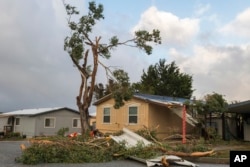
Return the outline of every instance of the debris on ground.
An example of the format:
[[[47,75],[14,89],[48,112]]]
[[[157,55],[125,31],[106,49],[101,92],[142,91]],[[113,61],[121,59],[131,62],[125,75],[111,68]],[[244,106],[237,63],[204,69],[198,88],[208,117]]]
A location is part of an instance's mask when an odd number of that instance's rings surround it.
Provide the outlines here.
[[[162,166],[167,167],[171,164],[176,164],[178,165],[195,167],[199,165],[197,165],[191,162],[185,160],[175,155],[162,155],[164,156],[159,156],[155,158],[151,159],[147,159],[145,160],[137,157],[131,156],[128,158],[141,162],[145,162],[147,166],[148,167],[157,166],[164,165]],[[127,147],[137,146],[135,145],[139,142],[140,142],[144,143],[146,147],[152,143],[140,136],[126,128],[123,128],[123,134],[119,136],[111,136],[111,138],[117,142],[125,141]],[[209,152],[204,153],[200,152],[194,152],[196,153],[186,154],[184,155],[189,156],[196,156],[200,155],[203,156],[208,155],[211,153]]]
[[[167,167],[173,165],[171,164],[186,166],[191,166],[196,167],[197,165],[182,158],[189,157],[197,157],[210,156],[214,154],[214,151],[194,152],[190,153],[174,151],[165,145],[155,139],[151,136],[149,132],[150,139],[148,140],[141,136],[133,132],[126,128],[123,127],[122,134],[118,135],[111,135],[108,137],[95,137],[83,138],[80,134],[73,137],[62,137],[40,138],[30,139],[29,147],[24,145],[25,144],[21,144],[20,147],[23,153],[19,160],[25,164],[50,163],[76,163],[99,162],[105,162],[118,159],[125,158],[129,158],[141,162],[145,163],[148,167],[157,165],[161,165]]]
[[[146,146],[151,145],[149,144],[153,144],[151,142],[142,137],[126,128],[123,128],[123,134],[119,135],[121,136],[116,136],[110,135],[111,138],[118,143],[125,141],[125,145],[128,147],[135,147],[138,143],[139,142],[140,142]]]

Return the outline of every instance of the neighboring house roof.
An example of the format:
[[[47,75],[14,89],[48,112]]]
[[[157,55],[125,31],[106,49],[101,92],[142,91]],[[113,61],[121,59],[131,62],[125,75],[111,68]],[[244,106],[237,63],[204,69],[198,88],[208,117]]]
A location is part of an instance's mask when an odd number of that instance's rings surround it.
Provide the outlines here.
[[[147,94],[135,93],[133,96],[133,97],[138,99],[143,100],[150,103],[155,103],[160,105],[175,106],[179,106],[183,105],[186,101],[190,101],[189,99],[173,97],[166,96],[152,95]],[[93,105],[98,105],[112,98],[111,94],[108,95],[100,99],[93,103]]]
[[[248,101],[238,102],[240,103],[230,104],[228,107],[228,112],[235,113],[245,114],[250,113],[250,100],[246,100]]]
[[[3,116],[18,116],[16,115],[22,116],[20,115],[27,116],[34,116],[46,113],[53,112],[64,109],[68,110],[72,112],[79,113],[78,111],[65,107],[59,107],[55,108],[44,108],[30,109],[16,110],[18,111],[7,112],[0,114]]]

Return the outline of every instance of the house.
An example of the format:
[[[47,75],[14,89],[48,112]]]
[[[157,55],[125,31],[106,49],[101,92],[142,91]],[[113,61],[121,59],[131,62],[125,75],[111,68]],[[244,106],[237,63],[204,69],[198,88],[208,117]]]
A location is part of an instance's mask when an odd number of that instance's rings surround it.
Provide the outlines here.
[[[250,141],[250,100],[246,101],[240,102],[239,103],[231,104],[228,106],[228,112],[234,114],[235,114],[235,121],[234,128],[236,132],[234,134],[237,139],[240,139],[246,141]]]
[[[164,96],[150,95],[137,93],[128,101],[124,103],[126,104],[118,109],[113,108],[114,100],[110,94],[106,96],[93,103],[96,107],[96,128],[100,131],[104,133],[113,133],[121,130],[125,127],[131,130],[137,130],[142,129],[145,127],[150,128],[154,128],[158,126],[157,130],[157,134],[159,138],[164,138],[171,134],[182,133],[182,122],[183,104],[188,100],[181,98],[176,98]],[[192,133],[196,126],[197,121],[187,112],[186,119],[186,129],[187,133]]]
[[[79,115],[80,115],[78,111],[65,107],[61,108],[50,108],[28,109],[9,112],[0,114],[0,132],[8,133],[11,132],[18,132],[22,135],[24,135],[29,138],[39,136],[49,136],[56,135],[60,128],[69,128],[69,133],[76,132],[80,132],[81,130],[80,119]]]

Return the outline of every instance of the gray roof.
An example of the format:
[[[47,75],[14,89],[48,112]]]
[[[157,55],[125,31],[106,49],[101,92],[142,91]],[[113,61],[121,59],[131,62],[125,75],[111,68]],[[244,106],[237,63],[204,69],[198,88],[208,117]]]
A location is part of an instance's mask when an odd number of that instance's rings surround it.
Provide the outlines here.
[[[158,102],[168,104],[173,104],[182,105],[186,102],[191,100],[188,99],[175,97],[165,96],[153,95],[145,94],[138,93],[134,94],[134,98],[135,97],[145,100],[148,100],[154,102]]]
[[[133,96],[134,98],[138,98],[138,99],[147,101],[148,102],[161,104],[166,105],[183,105],[185,102],[190,101],[188,102],[192,103],[192,100],[183,98],[173,97],[166,96],[154,95],[138,93],[134,93]],[[98,105],[107,100],[113,97],[112,96],[110,93],[109,95],[105,96],[102,98],[93,103],[93,105]]]
[[[0,115],[5,116],[23,115],[32,116],[46,113],[56,111],[63,109],[66,109],[71,111],[78,112],[78,111],[68,108],[64,107],[57,107],[53,108],[45,108],[29,109],[24,109],[15,111],[7,112],[0,114]]]
[[[250,113],[250,100],[246,101],[240,102],[239,103],[231,104],[228,106],[228,112],[235,113],[239,113],[243,114]]]

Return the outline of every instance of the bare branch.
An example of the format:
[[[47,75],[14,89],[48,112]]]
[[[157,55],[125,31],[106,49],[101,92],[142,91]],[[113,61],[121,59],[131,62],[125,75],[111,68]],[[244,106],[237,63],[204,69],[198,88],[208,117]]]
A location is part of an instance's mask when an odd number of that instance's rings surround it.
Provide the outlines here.
[[[112,70],[111,72],[110,67],[106,66],[101,62],[98,60],[98,63],[105,69],[106,73],[107,80],[109,80],[108,76],[109,77],[113,79],[111,80],[115,80],[117,82],[116,78],[114,77],[112,76],[114,76]],[[111,74],[111,75],[110,76],[110,74]]]

